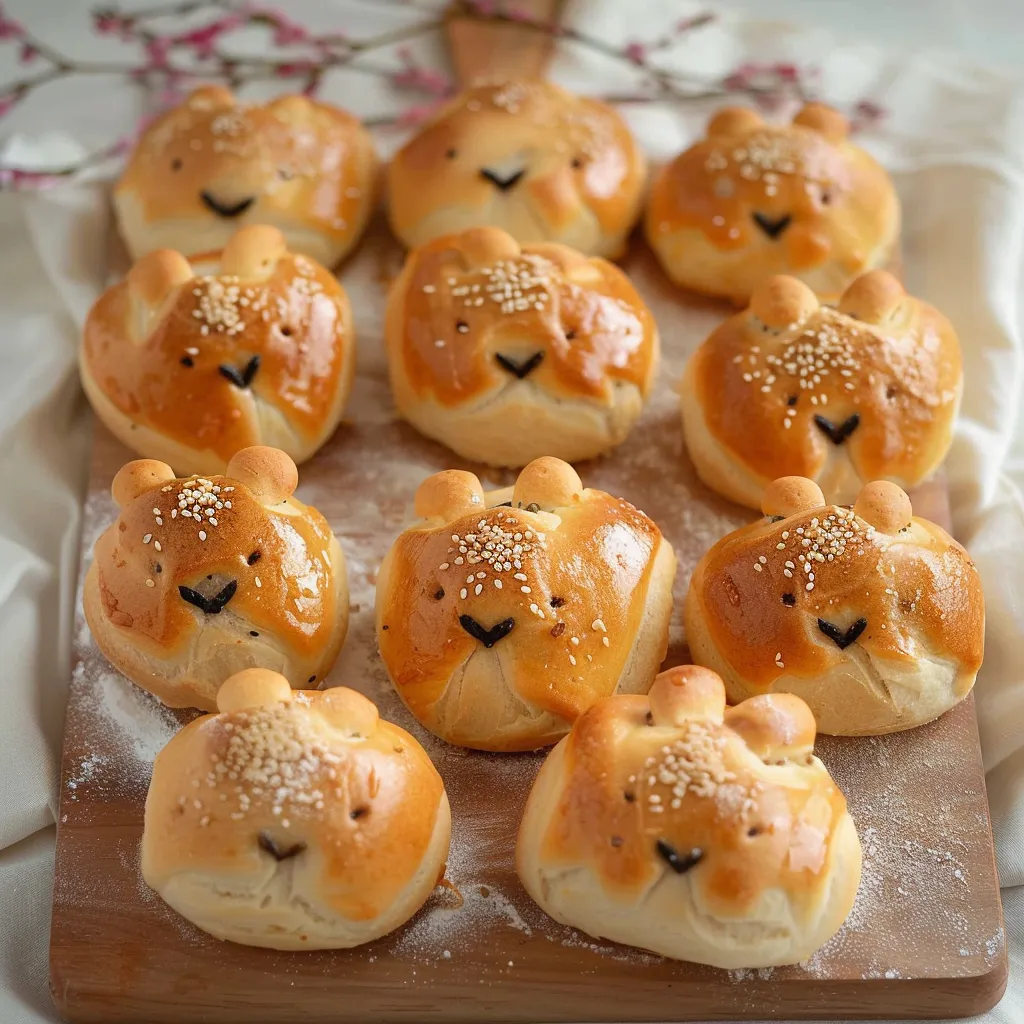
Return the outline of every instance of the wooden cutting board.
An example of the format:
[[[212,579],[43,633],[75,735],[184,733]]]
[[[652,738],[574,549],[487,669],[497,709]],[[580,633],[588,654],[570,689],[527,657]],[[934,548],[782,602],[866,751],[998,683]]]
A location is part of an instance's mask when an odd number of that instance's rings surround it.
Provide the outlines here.
[[[428,736],[406,713],[387,680],[374,646],[372,606],[374,573],[389,544],[411,515],[414,488],[429,472],[465,464],[393,418],[381,342],[384,288],[401,263],[401,252],[378,223],[341,276],[356,304],[360,368],[348,421],[323,451],[300,471],[299,497],[320,507],[341,539],[351,576],[352,616],[346,648],[326,684],[359,688],[423,743],[446,781],[455,819],[448,881],[409,924],[381,941],[347,952],[286,954],[217,942],[178,917],[147,889],[139,876],[138,853],[151,757],[189,713],[169,713],[106,667],[80,617],[66,727],[51,939],[51,981],[55,1005],[70,1020],[98,1022],[208,1022],[475,1021],[622,1021],[852,1017],[957,1017],[981,1012],[1000,998],[1007,972],[999,896],[974,707],[970,699],[930,726],[878,739],[820,739],[817,749],[848,798],[865,852],[864,877],[853,914],[839,934],[806,964],[782,969],[728,972],[671,961],[588,937],[551,921],[530,901],[513,872],[513,845],[521,810],[542,755],[489,755],[452,748]],[[585,483],[628,497],[657,521],[681,557],[675,592],[678,609],[695,562],[713,541],[753,515],[714,496],[697,481],[684,449],[673,389],[687,355],[728,310],[688,299],[666,283],[647,250],[638,242],[624,264],[660,322],[665,347],[662,371],[648,410],[627,442],[611,456],[579,467]],[[93,539],[114,518],[109,482],[129,453],[98,427],[85,514],[82,566],[88,565]],[[934,482],[915,493],[915,511],[949,525],[945,486]],[[679,614],[674,617],[668,664],[688,660]],[[493,486],[511,482],[509,473],[484,475]]]

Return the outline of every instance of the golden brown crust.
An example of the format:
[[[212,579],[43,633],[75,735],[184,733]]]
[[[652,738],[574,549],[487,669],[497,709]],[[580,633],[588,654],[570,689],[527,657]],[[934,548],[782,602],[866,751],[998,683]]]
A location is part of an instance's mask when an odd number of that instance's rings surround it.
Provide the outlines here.
[[[783,273],[802,277],[822,298],[834,300],[856,275],[886,264],[898,235],[899,209],[895,191],[886,173],[866,152],[847,141],[845,118],[817,103],[806,106],[788,126],[768,126],[754,111],[725,108],[712,118],[706,136],[663,168],[653,184],[645,219],[646,234],[670,277],[688,288],[745,302],[758,282],[769,275]]]
[[[135,258],[159,248],[180,249],[188,254],[222,247],[237,227],[244,224],[273,224],[285,231],[290,247],[333,267],[358,240],[373,208],[377,162],[370,135],[357,119],[336,107],[298,95],[282,96],[264,105],[241,106],[231,92],[221,87],[201,87],[181,104],[162,116],[143,133],[113,195],[122,233]]]
[[[180,254],[165,249],[139,260],[125,280],[109,288],[94,305],[86,322],[81,350],[82,372],[98,412],[108,425],[144,456],[171,456],[178,472],[222,470],[236,450],[270,441],[303,462],[329,437],[340,419],[354,370],[355,348],[351,310],[346,292],[329,272],[307,257],[288,253],[278,229],[258,225],[238,230],[223,252],[198,255],[193,268]]]
[[[530,749],[553,741],[592,702],[621,688],[644,692],[664,654],[674,557],[655,524],[626,502],[581,486],[572,468],[551,458],[524,468],[512,506],[486,508],[471,499],[481,492],[448,473],[426,482],[416,505],[433,516],[400,534],[386,559],[378,581],[377,617],[380,652],[398,693],[421,723],[447,740],[488,750]],[[482,695],[473,716],[463,707],[475,686]]]
[[[521,465],[541,453],[574,458],[595,455],[623,439],[649,393],[657,363],[659,346],[655,320],[625,274],[605,260],[585,257],[565,246],[547,243],[522,246],[499,228],[477,228],[435,240],[413,251],[389,295],[386,331],[392,384],[400,412],[425,432],[469,456],[501,464]],[[472,424],[474,417],[485,417],[489,424],[511,424],[520,405],[527,421],[531,412],[549,408],[552,421],[545,437],[535,436],[528,423],[518,444],[514,429],[497,430],[493,445],[484,445]],[[563,452],[561,446],[580,429],[582,415],[595,419],[586,451]]]
[[[331,667],[344,636],[349,612],[344,562],[330,527],[319,512],[289,496],[295,480],[294,466],[284,453],[264,448],[242,451],[232,464],[257,490],[230,476],[175,479],[167,466],[147,460],[127,464],[115,479],[113,491],[121,506],[119,517],[97,540],[87,588],[86,615],[98,645],[128,677],[171,705],[212,708],[217,687],[230,672],[254,664],[283,669],[295,686],[315,682]]]
[[[685,612],[687,634],[694,660],[723,673],[731,700],[740,700],[753,694],[784,691],[799,693],[811,706],[821,731],[832,733],[877,733],[912,727],[937,716],[963,698],[972,686],[983,656],[984,600],[977,571],[967,552],[937,525],[911,515],[910,499],[896,486],[882,482],[866,485],[854,508],[835,506],[803,507],[784,518],[770,517],[733,532],[713,546],[693,572]]]
[[[622,119],[613,109],[597,101],[574,95],[539,79],[476,83],[446,105],[437,116],[398,152],[388,168],[389,214],[393,230],[410,248],[460,229],[489,224],[508,230],[521,244],[548,241],[566,243],[588,254],[617,258],[638,215],[646,169],[643,155]]]
[[[852,905],[859,875],[860,853],[843,796],[812,752],[815,730],[810,710],[796,697],[758,697],[726,710],[722,679],[705,669],[684,665],[658,675],[648,696],[619,696],[603,700],[586,711],[543,766],[529,798],[517,846],[517,869],[529,892],[550,914],[597,935],[646,947],[667,955],[731,968],[794,962],[810,954],[838,928]]]
[[[218,936],[278,948],[321,948],[351,945],[374,938],[407,919],[421,904],[443,870],[448,838],[436,849],[435,832],[447,813],[443,782],[419,743],[402,729],[379,718],[374,704],[355,691],[340,687],[324,691],[292,691],[281,675],[252,669],[225,682],[220,712],[197,719],[176,735],[156,759],[146,809],[141,865],[146,881],[185,914]],[[235,903],[259,879],[269,907],[263,922],[258,898],[244,919]],[[291,871],[292,885],[287,906],[277,906],[271,896],[273,871]],[[282,929],[279,915],[290,915],[295,927]],[[190,899],[205,890],[205,900]]]
[[[689,449],[702,480],[713,488],[753,508],[758,505],[761,490],[776,477],[795,475],[817,480],[829,501],[851,501],[861,483],[885,477],[911,488],[931,474],[947,453],[963,384],[959,341],[949,321],[931,306],[906,294],[895,278],[878,270],[853,281],[836,310],[820,306],[810,291],[793,277],[771,277],[756,288],[749,309],[730,318],[712,333],[692,357],[685,374],[681,404]]]

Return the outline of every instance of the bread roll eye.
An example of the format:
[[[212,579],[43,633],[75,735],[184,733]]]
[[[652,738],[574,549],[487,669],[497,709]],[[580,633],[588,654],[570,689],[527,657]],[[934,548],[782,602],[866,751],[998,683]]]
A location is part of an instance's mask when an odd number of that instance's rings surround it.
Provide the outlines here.
[[[267,278],[275,271],[278,260],[287,253],[287,244],[284,236],[278,228],[267,225],[250,225],[240,229],[230,238],[221,255],[221,273],[245,278]]]
[[[111,493],[118,506],[123,508],[145,491],[176,479],[174,472],[168,464],[159,461],[143,459],[127,463],[117,473],[112,483]]]
[[[447,470],[427,478],[418,488],[415,498],[415,510],[417,515],[424,519],[438,519],[446,522],[484,507],[483,487],[474,473],[458,470]]]
[[[706,133],[708,137],[719,135],[738,135],[753,131],[762,126],[764,122],[757,112],[748,108],[740,107],[726,107],[716,112],[709,121]]]
[[[557,458],[546,456],[534,460],[521,471],[515,485],[512,500],[514,506],[523,507],[534,504],[545,510],[567,506],[578,500],[583,490],[582,481],[571,465]]]
[[[854,506],[854,513],[879,531],[889,534],[896,534],[911,522],[913,514],[912,504],[908,495],[897,485],[888,481],[876,481],[867,484],[861,489]]]
[[[795,476],[787,476],[775,480],[766,488],[762,498],[762,511],[765,516],[777,516],[785,518],[800,512],[820,507],[825,504],[823,492],[816,482],[803,477]]]
[[[263,505],[275,505],[284,501],[294,493],[298,482],[297,469],[294,462],[286,453],[274,448],[263,446],[251,446],[236,453],[229,462],[225,475],[234,479],[246,486]]]
[[[285,677],[277,672],[260,668],[250,668],[236,673],[227,679],[218,690],[216,698],[218,712],[233,712],[275,704],[292,699],[292,689]]]
[[[707,719],[717,722],[721,722],[725,706],[725,692],[723,682],[717,674],[709,669],[694,665],[684,665],[662,672],[656,677],[649,693],[651,715],[655,726],[679,726],[689,719]]]
[[[752,314],[769,327],[780,329],[800,324],[819,309],[819,302],[813,291],[799,279],[783,275],[776,275],[765,279],[754,289],[749,307]]]

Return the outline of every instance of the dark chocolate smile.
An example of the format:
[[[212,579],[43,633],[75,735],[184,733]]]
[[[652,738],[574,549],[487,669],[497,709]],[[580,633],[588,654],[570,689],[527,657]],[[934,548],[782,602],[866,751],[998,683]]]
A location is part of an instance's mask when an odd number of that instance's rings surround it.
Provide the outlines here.
[[[544,357],[544,352],[537,352],[522,363],[517,363],[500,353],[495,354],[495,359],[501,367],[519,379],[524,379],[540,365]]]
[[[492,183],[501,191],[506,191],[514,187],[525,174],[525,169],[521,169],[505,179],[486,168],[480,170],[481,176]]]
[[[197,607],[207,614],[219,614],[237,592],[237,580],[232,580],[221,589],[218,594],[209,599],[194,589],[184,586],[179,586],[179,593],[183,600]]]
[[[472,637],[482,643],[484,647],[489,649],[511,632],[515,624],[514,618],[509,618],[497,623],[488,630],[483,627],[468,615],[460,615],[459,620],[461,626]]]
[[[817,427],[836,445],[841,445],[852,435],[859,425],[860,418],[858,413],[854,413],[840,424],[836,424],[821,415],[815,415],[814,420]]]
[[[204,190],[200,194],[201,199],[208,209],[219,216],[227,218],[233,218],[239,216],[248,210],[256,202],[256,196],[251,196],[233,204],[222,203],[209,192]]]
[[[704,855],[703,850],[695,847],[687,851],[679,851],[672,845],[665,840],[659,838],[656,842],[656,851],[677,874],[684,874],[698,864]]]
[[[818,618],[818,629],[833,641],[839,649],[843,650],[855,642],[863,632],[868,624],[866,618],[861,618],[855,621],[845,632],[826,620]]]
[[[289,846],[283,846],[268,832],[264,830],[259,833],[258,844],[261,849],[269,853],[279,862],[295,857],[306,849],[306,843],[296,842]]]
[[[769,238],[776,239],[790,224],[792,219],[791,215],[785,215],[774,220],[758,212],[752,214],[754,220]]]
[[[237,386],[243,389],[248,388],[260,367],[261,359],[260,355],[254,355],[241,371],[237,368],[229,364],[222,364],[218,367],[220,374]]]

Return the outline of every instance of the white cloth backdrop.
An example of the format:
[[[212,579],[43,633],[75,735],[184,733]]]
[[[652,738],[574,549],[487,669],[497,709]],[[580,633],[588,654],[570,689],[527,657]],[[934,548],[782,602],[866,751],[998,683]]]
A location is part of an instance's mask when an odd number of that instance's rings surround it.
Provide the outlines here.
[[[1011,954],[1011,990],[986,1020],[1011,1023],[1024,1019],[1024,914],[1024,645],[1019,624],[1024,593],[1024,430],[1018,420],[1024,359],[1020,308],[1024,266],[1024,81],[954,57],[893,55],[812,29],[721,17],[718,23],[657,59],[715,76],[748,60],[812,62],[823,68],[823,95],[841,104],[869,94],[890,109],[890,117],[864,140],[894,172],[904,202],[906,275],[910,290],[938,304],[955,322],[964,346],[966,386],[962,413],[949,463],[956,529],[978,563],[985,583],[989,620],[985,661],[977,693]],[[0,719],[0,1019],[6,1024],[51,1021],[46,962],[59,751],[65,701],[80,516],[91,421],[78,387],[74,360],[78,328],[105,275],[106,192],[101,183],[71,185],[39,196],[0,196],[0,654],[3,660],[3,702]],[[103,76],[75,85],[57,83],[33,97],[0,127],[29,134],[62,129],[90,148],[123,132],[137,116],[134,92]],[[579,0],[569,5],[569,20],[615,45],[652,37],[691,8],[677,2],[622,3],[618,0]],[[41,37],[82,58],[111,45],[88,36],[84,9],[55,0],[15,0],[7,10]],[[310,3],[289,5],[292,18],[319,26],[343,26],[356,38],[424,15],[422,10],[367,3]],[[656,105],[626,110],[635,130],[656,159],[674,153],[695,133],[708,108]],[[562,83],[589,92],[623,91],[636,82],[632,68],[598,55],[563,47],[551,72]],[[338,74],[326,83],[325,95],[364,115],[391,112],[410,102],[385,83]],[[1015,21],[1000,0],[977,0],[966,15],[976,27],[990,8],[1020,34],[1024,24],[1019,8]],[[880,31],[888,15],[882,0],[862,0],[863,23]],[[413,44],[425,64],[442,60],[436,39]],[[0,82],[16,70],[0,49]],[[943,3],[945,25],[955,24],[952,3]],[[975,28],[971,48],[984,53],[984,41]],[[783,7],[810,12],[810,5],[786,0]],[[380,138],[385,151],[400,137],[394,132]]]

